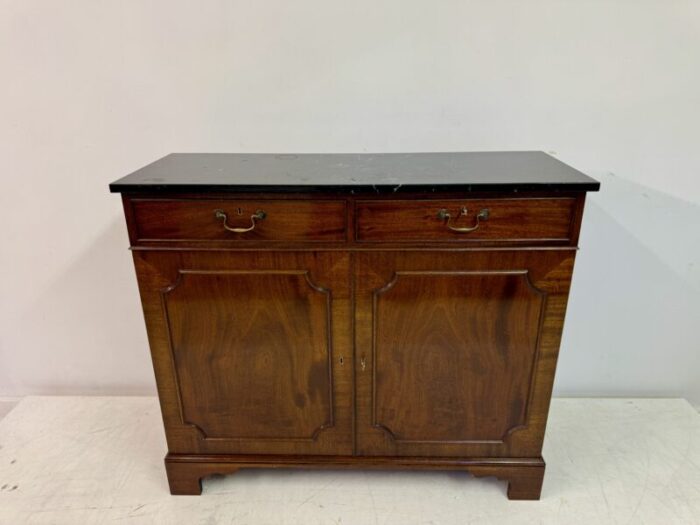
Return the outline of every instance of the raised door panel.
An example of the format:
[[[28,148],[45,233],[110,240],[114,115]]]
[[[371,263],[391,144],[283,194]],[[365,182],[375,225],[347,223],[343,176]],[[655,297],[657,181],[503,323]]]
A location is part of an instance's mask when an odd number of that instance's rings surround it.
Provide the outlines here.
[[[277,439],[310,439],[332,423],[332,365],[331,361],[329,292],[310,281],[308,272],[302,270],[282,271],[197,271],[183,270],[176,284],[163,294],[170,331],[172,349],[181,392],[184,420],[198,427],[205,437],[219,439],[233,438],[265,439],[273,436]]]
[[[146,314],[161,398],[165,401],[166,426],[171,452],[250,453],[296,453],[339,454],[351,452],[351,387],[349,325],[348,256],[339,254],[250,253],[232,252],[166,254],[148,252],[135,254],[144,302],[155,306]]]
[[[358,449],[361,454],[380,455],[484,456],[497,455],[539,455],[553,373],[574,253],[570,251],[506,251],[449,253],[402,252],[358,254],[357,337]]]
[[[543,294],[529,284],[526,272],[497,271],[453,272],[418,271],[414,272],[397,272],[391,283],[374,294],[375,338],[373,362],[375,371],[374,422],[400,442],[430,442],[501,441],[510,430],[524,423],[525,404],[535,355],[539,320],[542,312]]]

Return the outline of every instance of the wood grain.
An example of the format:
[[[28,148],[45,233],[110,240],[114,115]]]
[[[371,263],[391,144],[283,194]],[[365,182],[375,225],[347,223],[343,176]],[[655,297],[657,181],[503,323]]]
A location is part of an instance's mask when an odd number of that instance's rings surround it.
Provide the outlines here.
[[[208,271],[182,270],[176,282],[162,291],[175,367],[180,387],[184,420],[196,426],[206,439],[255,439],[259,441],[293,439],[314,440],[318,433],[333,425],[330,292],[313,283],[305,270],[270,270]]]
[[[540,455],[548,404],[575,252],[567,250],[440,252],[376,252],[356,254],[356,428],[358,453],[366,455],[496,457],[531,457]]]
[[[185,194],[163,198],[157,194],[123,195],[124,205],[168,443],[167,472],[173,494],[199,494],[201,477],[246,468],[282,467],[459,469],[508,480],[511,499],[537,499],[545,470],[541,452],[585,197],[584,193],[507,195],[494,192],[468,196],[412,194],[371,196]],[[435,216],[441,206],[455,214],[463,204],[474,210],[488,206],[492,215],[473,236],[452,233]],[[247,235],[226,233],[212,213],[221,207],[234,219],[264,208],[269,216]]]
[[[460,200],[391,200],[357,201],[356,206],[356,237],[358,241],[414,241],[477,242],[487,240],[500,242],[547,241],[567,242],[573,236],[572,219],[576,202],[575,198],[540,198],[524,199],[512,198],[467,199]],[[438,218],[437,214],[440,209],[446,209],[452,216],[451,225],[458,227],[472,227],[476,224],[475,217],[482,209],[489,209],[489,218],[480,222],[477,230],[465,233],[453,231],[447,227],[446,221]],[[467,207],[468,215],[460,217],[460,209]]]
[[[294,453],[339,454],[352,453],[352,351],[350,335],[349,255],[340,253],[304,253],[250,252],[241,256],[218,252],[171,252],[149,251],[134,254],[170,452],[183,453]]]
[[[228,199],[194,200],[184,199],[134,199],[130,201],[133,211],[136,241],[169,241],[212,240],[232,242],[245,241],[345,241],[345,201],[333,200]],[[215,210],[222,210],[227,214],[229,225],[233,227],[249,227],[252,223],[250,217],[260,209],[266,213],[265,220],[259,220],[253,230],[245,233],[236,233],[226,230],[214,214]]]
[[[509,432],[524,424],[533,368],[537,350],[537,335],[545,295],[529,283],[527,270],[483,271],[397,271],[389,284],[373,292],[373,426],[381,428],[396,442],[437,443],[502,442]]]
[[[341,469],[409,469],[432,470],[459,470],[467,472],[477,477],[494,477],[508,482],[507,496],[511,500],[536,500],[540,498],[545,465],[542,458],[503,459],[499,458],[470,459],[458,458],[407,458],[385,457],[331,456],[278,456],[270,455],[258,456],[228,455],[210,456],[182,456],[167,454],[165,462],[171,493],[175,495],[200,495],[202,490],[201,482],[206,477],[219,474],[232,474],[241,469],[260,468],[271,469],[286,468]]]

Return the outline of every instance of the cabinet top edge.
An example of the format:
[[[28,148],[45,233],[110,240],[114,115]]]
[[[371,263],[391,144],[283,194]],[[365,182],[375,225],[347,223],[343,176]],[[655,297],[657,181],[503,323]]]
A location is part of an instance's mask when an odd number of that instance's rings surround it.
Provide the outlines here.
[[[252,154],[230,153],[172,153],[110,184],[110,191],[114,193],[146,192],[167,194],[221,192],[258,193],[380,194],[450,192],[599,191],[599,182],[543,152],[531,151],[509,151],[503,152],[389,153],[333,154]]]

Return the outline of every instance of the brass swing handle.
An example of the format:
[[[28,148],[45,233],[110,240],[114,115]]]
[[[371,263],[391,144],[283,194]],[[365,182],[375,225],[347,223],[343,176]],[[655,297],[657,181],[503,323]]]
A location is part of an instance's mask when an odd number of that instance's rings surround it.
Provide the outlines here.
[[[251,221],[251,225],[248,227],[232,227],[228,225],[227,220],[228,218],[226,213],[220,209],[214,210],[215,219],[223,219],[223,227],[227,230],[236,233],[243,233],[251,231],[256,227],[256,220],[262,220],[266,218],[266,212],[262,210],[258,210],[250,217]]]
[[[476,221],[473,227],[457,227],[450,224],[452,216],[447,209],[440,209],[437,214],[437,217],[441,220],[447,220],[446,225],[450,230],[460,233],[466,233],[474,231],[478,229],[480,225],[480,221],[484,221],[488,220],[490,212],[488,208],[480,210],[476,217]],[[462,207],[458,216],[459,217],[468,215],[468,211],[466,207]]]

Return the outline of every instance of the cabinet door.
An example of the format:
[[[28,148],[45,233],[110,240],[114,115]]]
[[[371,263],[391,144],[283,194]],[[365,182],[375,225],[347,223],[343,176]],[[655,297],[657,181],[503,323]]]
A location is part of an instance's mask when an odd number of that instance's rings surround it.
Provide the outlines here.
[[[261,453],[348,454],[352,452],[352,374],[350,325],[349,255],[335,252],[320,253],[219,251],[134,251],[134,255],[170,453]]]
[[[356,337],[357,451],[366,455],[457,456],[484,457],[493,456],[534,457],[540,454],[575,251],[571,250],[487,250],[454,252],[368,252],[357,254],[356,277]]]

